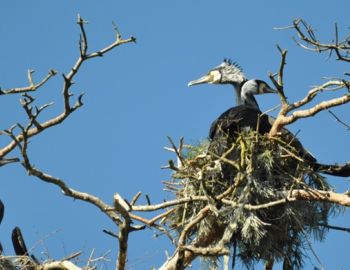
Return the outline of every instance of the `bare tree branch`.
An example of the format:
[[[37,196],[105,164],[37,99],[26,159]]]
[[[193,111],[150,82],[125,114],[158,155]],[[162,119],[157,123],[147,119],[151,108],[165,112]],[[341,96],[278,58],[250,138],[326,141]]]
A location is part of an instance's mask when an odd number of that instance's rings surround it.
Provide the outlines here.
[[[59,187],[62,191],[64,195],[80,200],[88,202],[94,205],[98,208],[110,218],[118,225],[122,224],[122,221],[119,215],[107,204],[97,197],[87,193],[78,191],[71,188],[67,186],[65,182],[61,179],[55,177],[43,172],[40,170],[32,166],[28,157],[27,152],[28,138],[24,131],[23,136],[23,145],[20,144],[20,142],[17,142],[19,147],[20,147],[23,158],[23,162],[22,163],[23,167],[27,170],[28,174],[36,177],[40,179],[45,182],[53,184]]]
[[[320,86],[316,87],[309,91],[305,98],[291,104],[287,104],[284,94],[281,94],[281,87],[283,84],[283,67],[285,63],[285,56],[280,48],[278,48],[281,53],[281,63],[279,71],[277,74],[270,74],[270,78],[280,93],[282,105],[278,116],[269,134],[270,137],[277,135],[284,126],[294,122],[298,119],[312,116],[319,112],[329,108],[341,105],[350,101],[350,95],[348,94],[338,98],[322,102],[309,109],[301,110],[294,112],[291,116],[287,116],[288,113],[310,102],[319,93],[323,91],[333,91],[344,88],[347,88],[349,93],[349,82],[344,80],[331,80]],[[296,32],[300,41],[295,40],[298,45],[305,49],[320,52],[328,51],[330,53],[335,52],[338,60],[350,62],[350,42],[349,44],[350,36],[348,36],[340,42],[339,37],[338,25],[335,23],[334,43],[323,43],[318,40],[312,27],[302,19],[295,19],[292,26],[281,28],[276,28],[277,30],[294,29]],[[281,80],[276,81],[274,76],[278,76]]]
[[[337,115],[330,110],[327,111],[335,118],[335,120],[341,124],[346,127],[347,130],[350,130],[350,125],[341,120]]]
[[[51,69],[46,77],[40,82],[36,84],[33,81],[32,74],[33,76],[34,70],[28,70],[28,74],[29,86],[25,87],[18,88],[14,88],[3,90],[0,89],[0,95],[15,94],[33,91],[35,91],[46,83],[49,79],[57,74],[57,71]]]
[[[292,123],[301,118],[305,118],[313,116],[319,112],[322,111],[329,109],[329,108],[338,106],[349,102],[350,100],[350,94],[349,94],[344,95],[344,96],[325,101],[321,102],[317,104],[311,108],[303,110],[299,110],[292,113],[291,115],[287,116],[286,114],[295,108],[294,105],[290,106],[285,110],[280,112],[270,131],[270,136],[274,136],[285,126]]]
[[[119,249],[117,263],[117,270],[121,270],[125,269],[127,258],[128,240],[129,234],[131,230],[131,218],[129,214],[130,209],[129,206],[124,200],[117,192],[114,196],[114,206],[117,212],[118,212],[122,215],[124,220],[121,224],[117,224],[119,225],[119,235],[118,233]]]
[[[298,35],[299,41],[295,39],[296,44],[304,49],[317,52],[326,52],[328,51],[331,55],[334,51],[338,60],[350,62],[350,58],[349,56],[350,50],[350,46],[349,41],[350,37],[348,35],[344,40],[340,41],[339,40],[338,26],[335,24],[335,43],[323,43],[318,40],[311,26],[304,21],[306,20],[301,19],[297,19],[293,21],[293,25],[284,29],[294,29]]]
[[[133,37],[126,39],[122,39],[120,35],[118,35],[116,40],[112,43],[106,47],[98,51],[89,54],[87,53],[88,43],[85,31],[84,25],[86,22],[78,15],[78,23],[80,27],[81,33],[82,38],[80,44],[80,56],[70,71],[67,75],[64,74],[62,75],[64,80],[62,94],[63,99],[64,103],[64,108],[63,112],[59,115],[48,120],[42,123],[37,122],[27,133],[28,138],[32,137],[49,128],[59,124],[63,122],[70,114],[83,105],[82,100],[82,94],[78,97],[77,101],[74,106],[70,106],[70,99],[72,95],[69,91],[73,83],[73,80],[75,76],[84,62],[95,57],[102,56],[106,53],[115,48],[123,44],[131,43],[131,42],[135,43],[136,39]],[[16,140],[14,140],[0,150],[0,159],[6,155],[16,147],[17,142],[21,142],[23,140],[23,136],[20,134],[16,136]],[[54,72],[51,72],[45,80],[38,85],[40,86],[44,84],[47,80],[55,74]],[[27,92],[22,87],[19,91],[18,88],[15,92]],[[30,118],[35,118],[30,112],[26,110],[27,114],[29,112]],[[30,89],[34,86],[30,86],[25,89]]]
[[[350,82],[343,80],[331,80],[319,86],[315,87],[309,91],[307,95],[302,99],[291,104],[288,103],[285,97],[282,86],[283,84],[283,68],[280,67],[280,70],[277,74],[279,81],[277,82],[274,77],[277,75],[269,74],[270,78],[273,82],[277,88],[280,94],[282,106],[276,119],[273,124],[269,134],[270,137],[276,136],[282,129],[283,127],[292,123],[301,118],[305,118],[313,116],[319,112],[325,110],[329,108],[338,106],[349,102],[350,100],[349,88]],[[341,97],[321,102],[317,104],[311,108],[307,109],[294,111],[297,109],[307,104],[314,99],[317,94],[324,91],[334,91],[339,90],[345,88],[349,92]],[[285,55],[282,54],[281,59],[281,66],[283,66],[285,62]],[[291,115],[287,114],[293,111]],[[279,50],[283,52],[280,48]]]
[[[52,262],[44,263],[41,267],[42,270],[81,270],[83,269],[79,267],[72,263],[68,261],[56,261]]]
[[[282,50],[278,44],[277,47],[277,48],[281,55],[281,60],[279,70],[280,71],[276,74],[274,74],[270,73],[269,76],[270,78],[277,90],[281,99],[282,106],[287,104],[287,99],[284,92],[283,78],[285,65],[286,65],[286,60],[287,50]],[[277,81],[275,78],[277,75]]]

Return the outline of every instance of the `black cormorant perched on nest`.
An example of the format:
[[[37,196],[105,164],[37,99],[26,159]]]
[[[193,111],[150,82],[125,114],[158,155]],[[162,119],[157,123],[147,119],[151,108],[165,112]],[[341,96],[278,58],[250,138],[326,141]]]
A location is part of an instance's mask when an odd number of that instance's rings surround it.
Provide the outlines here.
[[[309,247],[309,237],[314,236],[317,240],[322,240],[327,229],[321,224],[327,224],[329,215],[338,208],[328,202],[306,201],[296,201],[291,203],[286,199],[292,190],[321,190],[326,191],[331,189],[325,178],[318,174],[305,160],[306,151],[297,140],[298,144],[285,142],[284,132],[280,138],[268,138],[265,134],[269,132],[272,120],[266,115],[262,115],[253,95],[274,91],[262,80],[247,80],[238,66],[227,60],[200,79],[190,82],[189,86],[201,83],[232,84],[236,88],[238,105],[225,112],[212,124],[209,136],[211,140],[207,151],[197,148],[190,148],[189,152],[179,168],[173,173],[173,180],[179,188],[174,192],[177,198],[193,198],[197,196],[206,197],[207,200],[195,200],[176,206],[174,211],[168,218],[169,227],[179,232],[196,217],[199,212],[208,205],[212,205],[210,214],[188,232],[188,243],[196,247],[206,247],[223,243],[227,247],[238,246],[237,256],[249,268],[258,261],[283,261],[285,269],[301,269],[305,252]],[[275,201],[283,201],[283,203],[274,205]],[[296,149],[295,145],[302,148]]]
[[[255,79],[251,80],[246,79],[238,65],[234,64],[227,60],[220,65],[211,71],[206,75],[196,80],[189,82],[189,86],[206,83],[215,84],[233,84],[237,93],[237,101],[238,105],[229,109],[220,115],[211,125],[209,133],[210,144],[208,148],[208,153],[220,157],[226,153],[235,141],[237,136],[241,131],[248,130],[257,130],[261,135],[269,132],[271,128],[269,117],[261,112],[254,95],[258,95],[268,93],[278,93],[273,89],[264,81]],[[222,167],[223,179],[229,179],[232,183],[235,173],[230,164],[223,162]],[[232,151],[226,154],[226,158],[230,160],[237,160],[238,151]]]
[[[277,93],[277,91],[273,89],[265,82],[261,80],[247,80],[238,65],[228,60],[224,60],[224,62],[214,69],[210,70],[208,74],[196,80],[189,82],[188,86],[206,83],[213,84],[232,84],[236,90],[237,98],[236,97],[237,106],[230,108],[219,116],[211,125],[209,133],[209,137],[211,141],[215,141],[224,136],[229,137],[235,136],[235,133],[239,132],[244,129],[250,128],[258,131],[262,134],[269,132],[271,125],[268,116],[262,113],[256,100],[253,96],[266,93]],[[219,151],[215,151],[215,154],[222,155],[227,149],[224,148]]]
[[[277,93],[277,91],[270,88],[266,82],[256,79],[248,80],[245,76],[240,66],[232,61],[225,59],[221,64],[208,72],[208,74],[196,80],[189,82],[188,86],[206,83],[211,84],[229,84],[234,87],[236,94],[236,102],[238,106],[229,109],[218,117],[212,124],[210,128],[209,135],[212,144],[209,147],[209,151],[213,151],[217,155],[221,156],[224,152],[228,150],[226,140],[231,140],[234,133],[244,128],[249,128],[257,130],[261,135],[269,132],[275,119],[266,115],[259,116],[262,114],[258,104],[254,96],[265,93]],[[346,177],[350,177],[350,163],[343,166],[337,165],[320,164],[310,152],[304,148],[300,141],[287,129],[283,128],[281,132],[285,142],[292,146],[299,156],[312,167],[315,171],[335,176]],[[213,148],[215,145],[215,151]]]

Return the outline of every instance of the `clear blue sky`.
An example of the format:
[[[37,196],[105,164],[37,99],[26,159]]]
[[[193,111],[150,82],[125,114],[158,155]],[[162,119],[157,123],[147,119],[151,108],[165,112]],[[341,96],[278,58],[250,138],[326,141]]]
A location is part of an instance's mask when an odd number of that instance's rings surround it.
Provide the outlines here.
[[[33,163],[41,169],[64,180],[74,188],[95,194],[110,203],[115,191],[129,199],[138,191],[151,195],[152,202],[159,202],[168,196],[162,190],[161,180],[169,179],[169,172],[160,169],[172,156],[162,149],[168,144],[166,135],[178,140],[182,135],[189,144],[206,137],[210,124],[221,112],[234,105],[234,94],[230,87],[205,85],[189,89],[186,82],[199,77],[227,57],[239,62],[249,78],[268,80],[268,72],[277,70],[280,58],[275,45],[288,49],[285,83],[286,94],[291,101],[301,98],[312,85],[322,84],[324,76],[340,77],[349,67],[323,55],[317,55],[298,48],[292,41],[293,31],[274,31],[272,27],[289,25],[294,18],[302,17],[308,21],[325,41],[331,41],[335,21],[339,24],[340,33],[347,33],[350,3],[346,0],[329,2],[309,1],[143,1],[39,0],[33,1],[3,0],[0,11],[0,84],[3,89],[27,85],[26,74],[28,68],[36,69],[35,78],[39,81],[51,67],[61,73],[67,73],[78,56],[78,28],[75,22],[78,12],[89,22],[87,29],[90,51],[99,49],[113,40],[112,21],[116,22],[124,37],[135,35],[138,43],[119,47],[103,58],[94,60],[83,67],[72,90],[75,94],[85,91],[85,106],[75,113],[64,123],[31,140],[29,151]],[[46,249],[51,256],[57,259],[82,249],[87,257],[93,247],[98,255],[110,250],[112,262],[105,265],[114,268],[116,241],[103,233],[101,229],[114,229],[113,224],[94,207],[62,196],[58,189],[27,176],[18,164],[0,168],[0,197],[6,205],[5,218],[0,227],[0,238],[7,254],[11,254],[10,235],[13,226],[21,226],[28,245],[38,257],[45,258],[41,252]],[[301,130],[299,136],[304,145],[322,162],[344,162],[349,160],[349,133],[326,112],[312,119],[297,122],[290,127],[293,131]],[[136,232],[131,235],[130,246],[129,269],[148,269],[152,266],[158,266],[165,260],[164,249],[171,247],[165,239],[152,239],[152,232]],[[325,269],[347,269],[350,234],[330,232],[325,243],[312,243]],[[36,94],[38,105],[55,100],[55,105],[42,116],[43,120],[60,112],[62,108],[61,95],[62,78],[58,75]],[[16,96],[1,96],[0,101],[1,129],[7,128],[13,123],[26,121]],[[278,96],[259,97],[262,111],[278,104]],[[348,182],[340,178],[328,178],[341,193],[348,189]],[[350,107],[346,105],[333,110],[345,121],[350,122]],[[332,224],[350,227],[348,212],[344,216],[333,219]],[[311,253],[304,269],[319,265]],[[6,145],[7,139],[0,137],[1,146]],[[43,238],[45,243],[36,243]]]

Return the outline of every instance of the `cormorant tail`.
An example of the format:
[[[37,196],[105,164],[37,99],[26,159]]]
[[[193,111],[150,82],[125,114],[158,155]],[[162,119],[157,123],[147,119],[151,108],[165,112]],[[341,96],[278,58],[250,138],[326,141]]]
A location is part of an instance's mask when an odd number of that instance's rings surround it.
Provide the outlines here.
[[[28,256],[28,251],[23,238],[21,231],[19,227],[15,227],[12,232],[12,242],[15,252],[17,256]]]
[[[313,169],[318,172],[330,175],[342,177],[350,177],[350,163],[347,163],[343,165],[337,165],[339,164],[332,165],[316,163],[312,164]]]
[[[4,214],[5,209],[4,205],[0,199],[0,224],[1,224]]]

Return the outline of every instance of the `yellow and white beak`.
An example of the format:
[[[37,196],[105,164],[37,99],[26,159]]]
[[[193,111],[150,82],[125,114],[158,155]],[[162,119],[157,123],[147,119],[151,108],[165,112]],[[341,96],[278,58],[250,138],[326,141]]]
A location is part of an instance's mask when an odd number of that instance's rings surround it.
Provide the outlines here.
[[[208,83],[208,84],[212,84],[219,83],[221,79],[221,74],[219,71],[215,70],[213,71],[211,71],[206,75],[200,78],[189,82],[188,85],[189,87],[194,85]]]

